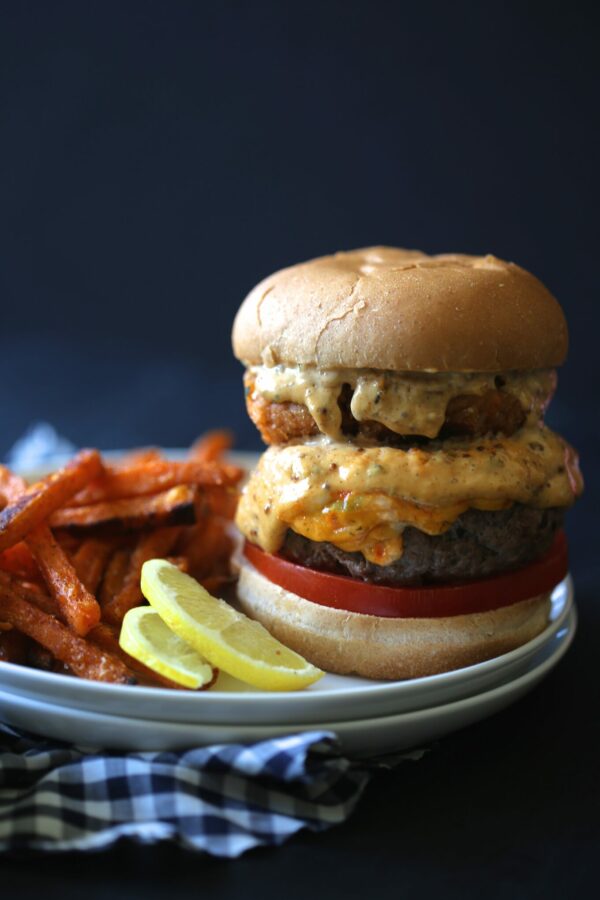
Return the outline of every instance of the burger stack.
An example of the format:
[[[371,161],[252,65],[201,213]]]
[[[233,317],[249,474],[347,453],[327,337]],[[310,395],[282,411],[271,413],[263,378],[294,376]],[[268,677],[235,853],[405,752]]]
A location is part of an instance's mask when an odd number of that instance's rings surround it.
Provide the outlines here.
[[[567,356],[568,330],[559,304],[539,280],[518,266],[490,256],[438,255],[380,246],[323,257],[275,273],[252,290],[239,310],[233,329],[234,352],[244,365],[247,409],[268,447],[246,486],[236,520],[246,542],[240,562],[239,598],[243,609],[283,641],[326,671],[378,679],[414,678],[460,668],[503,654],[530,641],[547,627],[551,593],[567,571],[564,513],[583,489],[575,450],[544,424],[544,415],[556,386],[556,369]]]

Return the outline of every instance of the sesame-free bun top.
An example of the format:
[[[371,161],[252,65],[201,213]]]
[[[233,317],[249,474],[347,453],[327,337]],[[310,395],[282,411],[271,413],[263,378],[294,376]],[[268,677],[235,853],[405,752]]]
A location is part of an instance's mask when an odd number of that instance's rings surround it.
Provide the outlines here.
[[[372,247],[325,256],[278,271],[261,282],[247,296],[236,317],[233,329],[233,346],[236,356],[247,365],[266,364],[315,365],[321,368],[369,368],[402,371],[499,371],[553,367],[565,361],[568,345],[567,323],[558,302],[540,281],[521,267],[489,255],[484,257],[455,254],[430,256],[422,252],[388,247]]]

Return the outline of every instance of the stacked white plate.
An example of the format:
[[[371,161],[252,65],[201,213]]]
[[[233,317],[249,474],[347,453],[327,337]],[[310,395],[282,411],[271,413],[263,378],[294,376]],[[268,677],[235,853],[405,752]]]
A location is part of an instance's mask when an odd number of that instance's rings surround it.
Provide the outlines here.
[[[222,674],[210,691],[194,692],[101,684],[0,662],[0,719],[16,727],[83,746],[135,750],[174,750],[225,742],[248,742],[301,731],[329,731],[337,734],[345,752],[355,755],[379,755],[413,747],[478,721],[508,706],[538,684],[560,660],[572,642],[577,624],[571,578],[567,577],[553,592],[551,620],[544,632],[522,647],[494,659],[470,667],[430,677],[400,682],[378,682],[329,674],[307,690],[296,693],[260,693]]]

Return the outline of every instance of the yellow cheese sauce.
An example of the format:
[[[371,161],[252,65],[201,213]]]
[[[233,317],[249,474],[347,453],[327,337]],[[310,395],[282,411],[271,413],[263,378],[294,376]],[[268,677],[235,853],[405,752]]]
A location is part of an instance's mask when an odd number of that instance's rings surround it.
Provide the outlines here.
[[[322,433],[334,440],[341,440],[341,413],[337,402],[343,385],[349,383],[353,390],[350,410],[357,422],[374,421],[401,435],[421,435],[432,438],[437,436],[444,422],[447,404],[452,397],[464,394],[480,394],[497,388],[498,373],[405,373],[358,369],[340,369],[320,370],[314,366],[254,366],[249,369],[253,391],[271,402],[292,402],[306,406]],[[556,373],[550,369],[525,372],[508,372],[501,375],[503,389],[516,397],[527,415],[527,424],[534,425],[540,420],[556,384]]]
[[[503,509],[517,502],[537,507],[569,506],[583,488],[575,451],[551,430],[540,426],[522,428],[512,438],[487,438],[474,442],[455,439],[423,448],[360,447],[346,443],[335,443],[323,438],[308,442],[267,448],[242,495],[236,521],[244,536],[270,553],[279,550],[289,527],[312,540],[329,541],[347,551],[360,550],[369,560],[383,565],[394,561],[402,555],[402,530],[410,524],[432,535],[443,532],[468,508]]]

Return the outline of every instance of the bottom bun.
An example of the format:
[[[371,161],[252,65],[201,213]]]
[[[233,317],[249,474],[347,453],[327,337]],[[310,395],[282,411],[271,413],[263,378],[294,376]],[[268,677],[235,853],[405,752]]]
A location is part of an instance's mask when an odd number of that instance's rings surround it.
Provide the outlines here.
[[[387,618],[350,612],[321,605],[305,599],[274,584],[261,574],[244,558],[238,558],[239,573],[238,594],[240,608],[248,615],[262,623],[273,635],[315,665],[329,672],[345,675],[357,675],[375,679],[404,679],[432,675],[471,665],[502,654],[521,646],[543,631],[549,620],[550,592],[496,610],[441,618]]]

